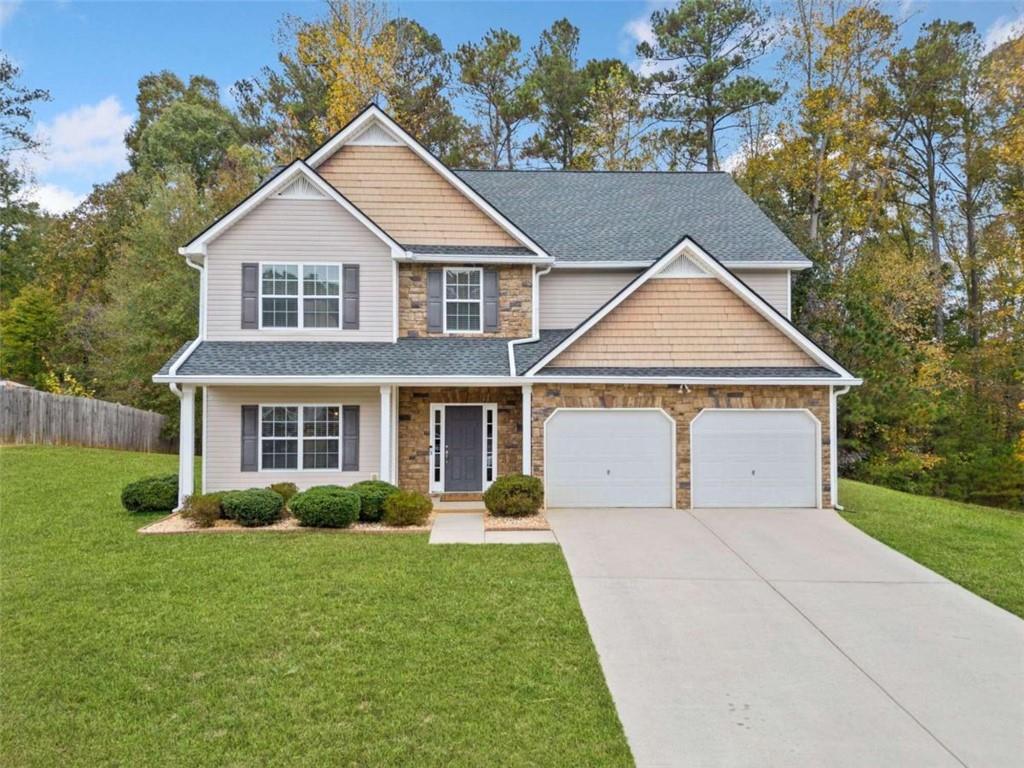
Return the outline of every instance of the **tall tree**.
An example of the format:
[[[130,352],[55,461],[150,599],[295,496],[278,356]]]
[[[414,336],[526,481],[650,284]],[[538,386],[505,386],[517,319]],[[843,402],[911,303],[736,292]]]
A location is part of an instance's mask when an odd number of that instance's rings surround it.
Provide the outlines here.
[[[17,165],[27,154],[39,149],[39,143],[30,129],[36,103],[50,100],[50,94],[43,89],[26,87],[20,84],[21,69],[5,54],[0,53],[0,270],[2,277],[0,284],[0,307],[4,307],[34,275],[35,243],[41,225],[40,213],[37,205],[25,199],[26,173]]]
[[[453,78],[451,57],[445,50],[440,38],[412,19],[399,18],[388,22],[383,33],[394,39],[395,51],[390,80],[385,84],[384,93],[388,109],[396,120],[430,151],[451,167],[479,166],[480,134],[455,112],[449,94]]]
[[[327,18],[311,22],[292,20],[295,43],[295,57],[303,66],[311,68],[326,85],[327,132],[336,131],[351,119],[368,103],[382,99],[392,81],[396,50],[395,27],[389,25],[388,8],[368,0],[327,0]]]
[[[536,112],[536,102],[526,83],[527,63],[521,52],[521,39],[505,29],[490,29],[480,43],[466,43],[459,46],[454,56],[459,66],[459,79],[470,99],[473,111],[482,122],[486,149],[485,159],[491,169],[514,167],[517,149],[517,135],[523,126]]]
[[[578,65],[579,29],[563,17],[541,33],[539,42],[533,49],[533,68],[528,79],[528,87],[532,88],[537,102],[538,129],[524,147],[524,156],[541,160],[553,167],[563,169],[579,167],[582,156],[580,149],[580,136],[587,118],[587,98],[593,83],[587,70]]]
[[[934,316],[934,333],[938,340],[944,337],[946,280],[941,242],[942,236],[942,219],[940,207],[945,185],[940,169],[942,144],[951,129],[950,122],[957,105],[957,80],[973,25],[937,20],[926,25],[913,45],[898,52],[889,64],[888,78],[892,92],[891,111],[894,119],[893,136],[902,150],[899,165],[901,179],[914,196],[909,201],[922,211],[925,220],[932,262],[935,307]]]
[[[590,118],[580,132],[581,154],[588,166],[610,171],[642,170],[650,166],[652,154],[644,139],[651,125],[650,115],[645,105],[648,92],[645,80],[623,65],[613,63],[605,76],[594,83],[588,95],[586,107]]]
[[[701,146],[706,170],[719,170],[718,139],[722,133],[737,127],[737,115],[758,105],[775,103],[781,94],[769,82],[746,73],[753,62],[764,54],[771,40],[764,14],[751,0],[681,0],[675,8],[654,11],[650,18],[655,43],[641,42],[636,52],[656,69],[652,77],[659,88],[659,117],[679,124],[678,142]]]

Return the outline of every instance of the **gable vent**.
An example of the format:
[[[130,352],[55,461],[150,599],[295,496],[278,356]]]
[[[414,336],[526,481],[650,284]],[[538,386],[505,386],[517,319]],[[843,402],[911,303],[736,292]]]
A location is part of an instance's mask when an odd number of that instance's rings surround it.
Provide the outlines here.
[[[369,146],[402,146],[402,141],[379,123],[374,122],[347,143],[352,145]]]
[[[325,195],[310,182],[307,178],[301,176],[278,193],[277,197],[289,199],[326,199]]]
[[[704,269],[689,258],[681,254],[668,265],[650,279],[674,279],[705,278],[712,277]]]

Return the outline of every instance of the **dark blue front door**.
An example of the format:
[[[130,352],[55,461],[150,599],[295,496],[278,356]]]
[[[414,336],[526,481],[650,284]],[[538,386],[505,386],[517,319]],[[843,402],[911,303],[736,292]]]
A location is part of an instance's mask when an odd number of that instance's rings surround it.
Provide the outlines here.
[[[481,406],[446,406],[445,411],[445,492],[474,491],[482,491],[482,450],[483,446],[482,427],[483,410]]]

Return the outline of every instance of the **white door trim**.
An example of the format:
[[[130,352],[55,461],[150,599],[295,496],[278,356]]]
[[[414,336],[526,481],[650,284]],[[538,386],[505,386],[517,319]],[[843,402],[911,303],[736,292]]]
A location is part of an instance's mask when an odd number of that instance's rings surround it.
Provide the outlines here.
[[[677,475],[678,471],[677,460],[677,421],[662,408],[658,407],[556,407],[543,421],[543,439],[544,465],[543,480],[545,500],[545,506],[547,497],[548,465],[549,456],[548,447],[548,423],[559,411],[582,411],[605,412],[634,411],[643,411],[658,412],[669,421],[671,428],[671,466],[672,470],[670,494],[672,510],[677,508]]]
[[[429,409],[429,420],[430,448],[428,454],[429,484],[429,492],[435,494],[444,493],[445,463],[444,459],[446,408],[450,406],[480,407],[482,411],[481,491],[485,491],[497,476],[498,458],[498,412],[496,403],[474,402],[454,403],[431,403]],[[491,446],[492,472],[489,478],[487,468],[487,452],[488,448],[487,429],[489,415],[491,420],[492,428]],[[439,435],[435,432],[436,416],[440,412]],[[438,452],[434,447],[439,443],[440,447]]]
[[[695,487],[694,466],[695,456],[693,442],[693,425],[707,412],[794,412],[805,413],[813,420],[815,427],[815,473],[817,508],[822,509],[821,434],[821,422],[808,408],[703,408],[689,423],[690,470],[689,474],[690,494],[690,507],[694,509]]]

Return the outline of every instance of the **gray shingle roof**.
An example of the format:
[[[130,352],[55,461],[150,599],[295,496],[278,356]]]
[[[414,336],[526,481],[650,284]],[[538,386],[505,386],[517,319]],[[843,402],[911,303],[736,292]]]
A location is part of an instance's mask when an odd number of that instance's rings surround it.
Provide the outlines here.
[[[182,344],[160,369],[157,375],[165,375],[169,374],[170,369],[177,360],[192,342],[191,340]]]
[[[540,330],[539,340],[535,342],[519,344],[514,345],[514,352],[517,371],[517,375],[522,375],[569,335],[573,329],[565,330]]]
[[[423,339],[403,338],[394,343],[388,342],[244,342],[208,341],[201,343],[178,370],[178,374],[185,376],[219,375],[240,376],[509,376],[508,339],[429,338]],[[160,371],[165,375],[173,360]]]
[[[736,184],[728,173],[512,171],[488,171],[460,170],[458,175],[559,261],[633,261],[656,260],[687,234],[720,261],[786,261],[807,264],[807,259]]]
[[[503,256],[507,255],[514,256],[533,256],[534,252],[523,246],[450,245],[403,244],[405,248],[415,254],[430,255],[480,255]]]
[[[730,377],[757,378],[761,377],[812,378],[826,377],[839,378],[839,374],[824,367],[557,367],[546,366],[538,372],[538,376],[554,375],[559,376],[641,376],[664,377],[697,377],[701,378],[720,377]]]

